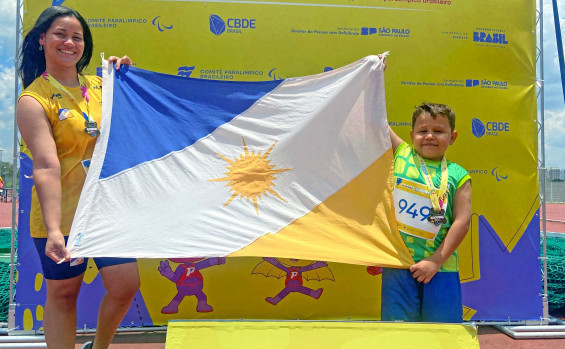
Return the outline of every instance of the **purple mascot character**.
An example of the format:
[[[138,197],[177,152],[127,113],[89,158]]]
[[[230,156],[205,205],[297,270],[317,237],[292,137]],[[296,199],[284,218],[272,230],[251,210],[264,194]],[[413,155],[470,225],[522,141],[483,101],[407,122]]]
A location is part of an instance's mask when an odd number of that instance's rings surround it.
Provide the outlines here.
[[[333,273],[329,270],[327,262],[323,261],[313,261],[294,259],[283,258],[263,257],[263,261],[256,266],[252,274],[261,274],[265,276],[273,276],[277,278],[285,276],[285,287],[274,297],[268,297],[264,300],[273,305],[277,304],[288,295],[293,292],[297,292],[311,297],[317,300],[321,295],[324,289],[320,288],[314,290],[303,285],[303,279],[307,280],[312,279],[320,281],[326,279],[334,281]],[[311,273],[311,270],[318,270]]]
[[[161,309],[161,313],[166,314],[173,314],[178,313],[178,306],[186,296],[194,295],[197,299],[197,303],[196,312],[209,312],[213,311],[212,306],[208,304],[207,297],[203,291],[203,277],[199,270],[221,264],[225,264],[225,258],[170,258],[170,260],[176,263],[181,263],[173,272],[167,260],[161,261],[158,269],[162,276],[167,278],[176,284],[178,292],[168,305]]]

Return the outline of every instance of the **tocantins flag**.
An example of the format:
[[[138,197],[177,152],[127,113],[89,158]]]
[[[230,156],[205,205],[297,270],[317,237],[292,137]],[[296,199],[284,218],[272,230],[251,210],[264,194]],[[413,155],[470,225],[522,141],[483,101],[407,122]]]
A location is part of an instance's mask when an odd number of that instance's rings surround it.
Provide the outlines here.
[[[68,245],[73,257],[129,257],[148,258],[218,256],[268,256],[399,267],[408,267],[413,262],[397,230],[392,201],[392,153],[385,108],[383,62],[376,56],[370,56],[341,68],[321,74],[277,81],[255,82],[218,81],[184,78],[128,67],[116,71],[104,62],[102,127],[72,227]]]

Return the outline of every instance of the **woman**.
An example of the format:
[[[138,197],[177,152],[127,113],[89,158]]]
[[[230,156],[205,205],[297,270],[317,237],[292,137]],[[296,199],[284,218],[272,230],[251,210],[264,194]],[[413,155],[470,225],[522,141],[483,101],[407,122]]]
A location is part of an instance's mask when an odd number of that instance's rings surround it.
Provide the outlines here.
[[[47,344],[51,348],[74,348],[76,331],[76,303],[86,268],[86,260],[78,266],[70,266],[70,255],[65,246],[86,174],[83,161],[91,158],[99,128],[101,108],[101,78],[94,76],[82,76],[82,71],[89,64],[93,49],[92,37],[86,21],[77,11],[63,6],[53,6],[44,11],[24,39],[19,70],[25,89],[20,96],[17,106],[17,120],[21,135],[32,155],[34,184],[30,217],[30,230],[40,257],[47,287],[47,299],[45,304],[43,324]],[[107,348],[139,287],[139,275],[135,259],[95,258],[106,291],[99,308],[97,331],[94,343],[86,344],[85,348]],[[121,58],[110,57],[109,61],[116,63],[116,70],[123,64],[131,64],[131,60],[126,56]]]

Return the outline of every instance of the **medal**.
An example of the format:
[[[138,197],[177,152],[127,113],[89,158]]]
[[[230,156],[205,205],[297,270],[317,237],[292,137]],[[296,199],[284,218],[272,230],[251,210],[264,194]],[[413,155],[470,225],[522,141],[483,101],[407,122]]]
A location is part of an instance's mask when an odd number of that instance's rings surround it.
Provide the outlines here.
[[[86,122],[85,120],[85,127],[84,132],[88,134],[92,137],[94,137],[100,134],[100,132],[97,127],[97,123],[93,121],[92,122],[87,120]]]
[[[443,156],[441,163],[441,181],[439,190],[434,185],[431,176],[428,171],[425,161],[416,153],[420,166],[421,173],[425,181],[433,208],[431,209],[427,220],[437,226],[447,223],[447,220],[445,216],[445,210],[441,207],[445,201],[445,198],[447,194],[447,189],[448,175],[446,159]]]
[[[428,221],[435,224],[436,226],[447,223],[447,219],[445,217],[445,213],[444,209],[439,210],[441,211],[436,211],[432,209],[431,211],[430,209],[430,214],[427,218]]]
[[[87,86],[83,76],[79,74],[78,77],[79,83],[83,98],[86,103],[86,112],[82,111],[80,104],[70,92],[55,79],[50,75],[46,72],[42,73],[42,77],[48,81],[56,88],[70,99],[82,113],[85,120],[85,127],[84,132],[92,137],[97,137],[100,133],[97,124],[94,120],[90,115],[89,106],[89,95]]]

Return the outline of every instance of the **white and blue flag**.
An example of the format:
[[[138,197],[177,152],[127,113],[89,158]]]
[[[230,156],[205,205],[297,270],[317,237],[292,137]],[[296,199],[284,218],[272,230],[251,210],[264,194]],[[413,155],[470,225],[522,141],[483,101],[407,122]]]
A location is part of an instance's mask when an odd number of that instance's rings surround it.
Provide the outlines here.
[[[401,267],[410,265],[412,260],[397,231],[392,204],[392,153],[385,108],[383,62],[376,56],[369,56],[344,67],[316,75],[276,81],[254,82],[215,81],[172,76],[130,67],[116,71],[105,62],[103,69],[103,98],[101,130],[72,227],[68,245],[73,257],[124,257],[153,258],[235,256],[270,256]]]

